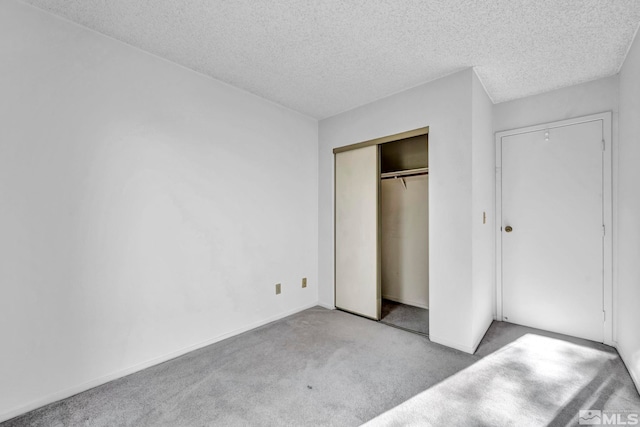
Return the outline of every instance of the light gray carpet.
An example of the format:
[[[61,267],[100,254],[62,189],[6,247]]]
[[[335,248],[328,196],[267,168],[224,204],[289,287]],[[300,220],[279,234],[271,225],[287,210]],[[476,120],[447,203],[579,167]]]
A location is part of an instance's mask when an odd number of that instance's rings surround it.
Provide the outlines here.
[[[384,299],[383,298],[381,310],[381,322],[393,326],[416,332],[428,336],[429,332],[429,310],[422,308],[408,305]]]
[[[617,356],[615,352],[585,346],[532,333],[527,334],[444,381],[430,388],[366,424],[371,427],[378,426],[405,425],[438,426],[446,425],[467,426],[532,426],[578,425],[579,411],[585,409],[619,411],[634,411],[635,415],[640,414],[640,403],[631,394],[625,399],[624,384],[616,375]]]
[[[470,378],[470,384],[477,383],[476,376],[485,371],[478,362],[485,356],[530,333],[546,336],[554,335],[495,321],[475,356],[470,355],[432,343],[425,337],[346,313],[317,307],[221,342],[39,409],[7,422],[2,426],[116,426],[293,425],[327,425],[352,426],[359,425],[398,406],[426,390],[440,390],[444,384],[455,392],[457,386],[467,388],[464,378]],[[576,387],[575,402],[568,406],[566,417],[573,416],[573,410],[585,396],[612,407],[640,407],[640,399],[624,367],[614,350],[606,346],[576,339],[564,341],[578,343],[581,348],[597,350],[608,356],[605,365],[577,364],[571,354],[556,351],[564,371],[584,371],[585,378],[574,384],[564,382],[568,377],[563,374],[556,382],[545,382],[549,372],[536,365],[520,372],[527,375],[510,391],[514,399],[537,400],[551,391],[548,386],[559,388]],[[402,425],[404,415],[387,415],[379,424]],[[500,363],[521,365],[518,352],[493,365],[502,369]],[[482,396],[469,392],[466,397],[469,407],[482,402]],[[422,401],[425,407],[416,412],[441,410],[432,403]],[[549,406],[548,413],[558,414],[556,406]],[[584,388],[584,379],[595,374]],[[497,410],[487,406],[486,411]],[[517,417],[514,406],[512,416]]]

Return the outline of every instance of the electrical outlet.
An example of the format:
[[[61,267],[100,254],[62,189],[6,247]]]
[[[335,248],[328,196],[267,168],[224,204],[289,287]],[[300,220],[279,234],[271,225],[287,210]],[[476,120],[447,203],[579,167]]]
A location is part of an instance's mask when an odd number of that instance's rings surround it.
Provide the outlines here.
[[[302,288],[306,288],[307,286],[307,278],[305,277],[306,278],[302,278]]]
[[[275,286],[275,291],[276,295],[279,294],[281,294],[281,284],[279,283],[278,282]]]

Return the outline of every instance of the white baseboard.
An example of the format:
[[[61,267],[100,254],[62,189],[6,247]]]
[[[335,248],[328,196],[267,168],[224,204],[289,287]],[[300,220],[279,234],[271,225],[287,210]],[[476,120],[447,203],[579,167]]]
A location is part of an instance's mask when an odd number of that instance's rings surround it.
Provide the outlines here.
[[[475,339],[475,341],[473,347],[473,353],[474,355],[477,349],[487,332],[494,320],[493,316],[491,316],[486,321],[484,326],[480,329],[483,332],[480,334]]]
[[[426,309],[429,309],[428,305],[423,304],[419,302],[406,299],[399,297],[388,295],[382,295],[382,298],[403,304],[409,305]]]
[[[318,302],[317,305],[324,308],[331,310],[335,310],[337,308],[333,305],[326,304],[324,303]]]
[[[275,321],[318,305],[316,302],[286,311],[254,323],[245,326],[207,340],[155,358],[83,383],[48,395],[21,406],[0,414],[0,422],[6,421],[38,408],[60,400],[64,399],[114,380],[167,361],[204,347]]]
[[[632,379],[637,389],[638,393],[640,393],[640,372],[634,372],[633,368],[631,355],[627,354],[626,350],[618,344],[616,348]]]
[[[466,353],[473,354],[475,353],[476,348],[464,345],[445,339],[435,336],[431,332],[429,335],[429,340],[436,343],[449,347],[462,351]]]
[[[465,352],[474,355],[480,343],[484,337],[492,322],[493,322],[493,318],[489,317],[484,327],[480,330],[484,331],[476,337],[474,342],[472,346],[468,346],[464,345],[445,339],[435,336],[432,334],[429,335],[429,339],[433,342]]]

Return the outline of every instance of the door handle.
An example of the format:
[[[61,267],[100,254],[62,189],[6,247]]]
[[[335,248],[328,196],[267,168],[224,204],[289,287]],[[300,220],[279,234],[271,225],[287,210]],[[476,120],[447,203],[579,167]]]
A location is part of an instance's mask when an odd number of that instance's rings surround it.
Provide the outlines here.
[[[512,232],[513,228],[510,226],[506,226],[505,229],[506,232],[508,233]]]

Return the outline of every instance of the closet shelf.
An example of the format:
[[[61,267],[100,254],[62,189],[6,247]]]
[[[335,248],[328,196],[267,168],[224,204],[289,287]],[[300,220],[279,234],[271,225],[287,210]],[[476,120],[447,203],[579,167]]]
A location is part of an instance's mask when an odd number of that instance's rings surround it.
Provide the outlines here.
[[[380,177],[382,179],[395,178],[411,176],[428,174],[429,168],[427,167],[425,168],[419,168],[400,171],[392,172],[381,173]]]

